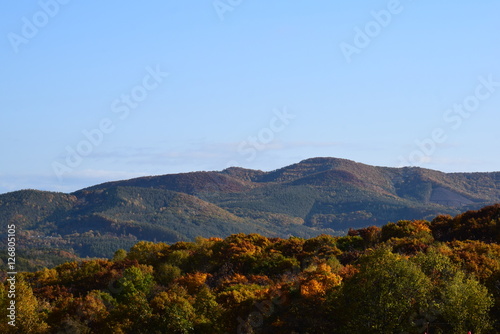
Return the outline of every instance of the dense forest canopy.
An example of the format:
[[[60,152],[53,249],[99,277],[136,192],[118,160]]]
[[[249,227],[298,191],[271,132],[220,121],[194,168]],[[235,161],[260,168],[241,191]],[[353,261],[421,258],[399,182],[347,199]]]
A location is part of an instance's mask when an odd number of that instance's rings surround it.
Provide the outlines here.
[[[500,204],[455,216],[439,216],[432,220],[399,221],[382,226],[350,230],[347,236],[322,235],[312,238],[270,238],[255,234],[235,234],[225,238],[197,238],[196,242],[158,243],[143,241],[137,243],[128,251],[118,249],[112,259],[97,259],[65,263],[53,268],[17,275],[17,326],[14,331],[2,320],[0,331],[6,333],[308,333],[468,333],[500,333]],[[1,318],[6,319],[8,282],[0,286]]]

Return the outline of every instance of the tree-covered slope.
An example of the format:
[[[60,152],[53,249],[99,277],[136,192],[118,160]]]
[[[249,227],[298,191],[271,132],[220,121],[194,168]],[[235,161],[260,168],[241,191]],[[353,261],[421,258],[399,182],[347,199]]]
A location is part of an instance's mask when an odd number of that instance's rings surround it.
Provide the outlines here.
[[[461,333],[494,334],[500,331],[500,204],[454,216],[437,216],[432,221],[418,220],[401,220],[383,225],[350,230],[347,236],[322,235],[312,238],[270,238],[257,234],[234,234],[225,238],[197,238],[195,242],[160,243],[139,241],[129,251],[117,250],[112,260],[98,259],[65,263],[53,268],[30,273],[20,273],[17,277],[17,333],[148,333],[207,333],[214,334],[237,333],[272,334],[307,333],[315,334],[338,333]],[[0,314],[5,320],[9,299],[7,295],[9,283],[0,284]],[[4,320],[0,325],[0,332],[9,332],[10,328]]]
[[[269,172],[232,167],[219,172],[197,172],[144,177],[100,184],[68,194],[26,190],[0,195],[0,224],[5,227],[8,223],[16,223],[20,234],[25,233],[23,249],[27,251],[26,259],[36,250],[39,263],[45,260],[54,263],[63,260],[66,253],[72,256],[110,256],[117,246],[128,247],[138,240],[174,242],[192,240],[196,237],[224,237],[236,233],[257,233],[271,237],[285,237],[289,236],[312,237],[323,232],[345,234],[349,229],[382,224],[403,219],[431,219],[438,215],[455,215],[462,211],[500,202],[500,173],[448,173],[419,168],[392,168],[371,166],[343,159],[329,158],[313,158]]]

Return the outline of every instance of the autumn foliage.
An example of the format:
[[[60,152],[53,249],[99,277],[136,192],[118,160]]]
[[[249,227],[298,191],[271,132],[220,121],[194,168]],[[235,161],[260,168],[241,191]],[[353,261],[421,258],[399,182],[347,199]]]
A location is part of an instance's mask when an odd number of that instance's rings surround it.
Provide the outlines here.
[[[0,333],[218,333],[422,333],[500,333],[500,284],[499,205],[454,217],[440,216],[432,221],[401,221],[383,226],[352,230],[344,237],[324,235],[309,239],[296,238],[269,238],[255,234],[237,234],[224,238],[199,238],[193,242],[163,243],[139,242],[128,251],[118,250],[113,259],[97,259],[65,263],[56,267],[35,272],[18,274],[18,310],[17,327],[13,328],[4,321],[0,324]],[[0,306],[3,320],[7,301],[5,284],[0,286]]]

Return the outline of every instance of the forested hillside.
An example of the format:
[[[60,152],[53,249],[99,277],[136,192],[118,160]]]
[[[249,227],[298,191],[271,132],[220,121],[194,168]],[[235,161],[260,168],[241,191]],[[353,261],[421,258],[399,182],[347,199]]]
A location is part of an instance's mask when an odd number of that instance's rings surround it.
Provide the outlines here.
[[[197,237],[224,237],[238,233],[255,233],[268,237],[287,238],[291,236],[309,238],[322,234],[345,235],[350,228],[360,228],[373,225],[380,226],[390,221],[420,219],[429,219],[441,214],[455,215],[461,212],[500,202],[500,173],[445,173],[419,168],[391,168],[370,166],[343,159],[327,158],[313,158],[270,172],[257,171],[240,168],[230,168],[220,172],[197,172],[145,177],[101,184],[69,194],[24,190],[0,195],[0,226],[17,225],[21,241],[19,257],[21,269],[32,270],[56,265],[71,259],[90,257],[111,257],[117,248],[128,249],[138,241],[162,241],[170,244],[181,241],[192,241]]]
[[[18,275],[18,308],[17,333],[249,333],[353,333],[476,333],[500,333],[500,204],[454,216],[438,216],[431,220],[401,220],[396,223],[350,230],[347,236],[322,235],[312,238],[270,238],[255,234],[235,234],[225,238],[197,238],[195,242],[159,243],[143,241],[136,243],[129,251],[117,250],[112,260],[100,259],[65,263],[53,268]],[[0,285],[0,311],[2,318],[6,318],[6,285]],[[0,332],[10,333],[8,326],[2,321]]]

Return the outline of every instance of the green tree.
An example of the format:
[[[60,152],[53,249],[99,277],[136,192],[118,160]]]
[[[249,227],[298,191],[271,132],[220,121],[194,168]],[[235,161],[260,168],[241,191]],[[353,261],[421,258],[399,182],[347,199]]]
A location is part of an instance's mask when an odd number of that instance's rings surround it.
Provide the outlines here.
[[[153,315],[151,324],[153,328],[151,332],[174,334],[183,334],[194,333],[194,326],[196,318],[196,311],[187,298],[187,294],[185,290],[179,287],[174,290],[170,290],[169,292],[161,292],[152,299],[150,304],[153,311]]]
[[[157,282],[162,285],[166,286],[173,282],[176,279],[181,276],[182,272],[180,268],[176,266],[172,265],[168,263],[164,263],[159,265],[157,269],[155,271],[155,277]]]
[[[489,311],[493,304],[493,299],[486,288],[475,279],[467,278],[463,272],[459,271],[452,279],[444,282],[444,286],[441,291],[441,298],[439,308],[443,322],[448,324],[447,329],[453,333],[457,333],[471,331],[478,334],[484,333],[491,328],[492,323],[489,317]]]
[[[205,334],[225,333],[221,327],[221,317],[223,310],[221,306],[216,301],[215,296],[207,285],[203,285],[200,289],[195,298],[194,306],[196,314],[196,323],[194,328],[196,333]]]
[[[152,273],[153,269],[149,266],[142,266],[138,267],[134,266],[128,268],[124,270],[123,277],[119,279],[118,283],[120,288],[119,296],[123,299],[136,294],[137,293],[141,293],[147,296],[153,287],[154,281]]]
[[[138,292],[128,295],[126,299],[121,301],[110,313],[109,320],[103,333],[116,334],[132,333],[135,334],[145,334],[156,333],[151,329],[152,315],[152,310],[144,294],[140,292]]]
[[[113,261],[119,261],[124,260],[127,256],[127,251],[123,249],[119,249],[114,252]]]
[[[164,243],[155,243],[147,241],[140,241],[131,248],[127,255],[127,259],[136,260],[143,264],[154,265],[156,264],[165,257],[169,250],[170,246]]]
[[[398,255],[392,253],[386,249],[379,249],[361,259],[360,272],[344,282],[334,307],[335,316],[340,318],[343,325],[343,333],[389,333],[415,330],[411,315],[428,306],[426,302],[432,287],[430,280],[420,269],[417,265]]]

